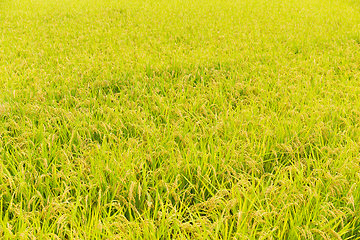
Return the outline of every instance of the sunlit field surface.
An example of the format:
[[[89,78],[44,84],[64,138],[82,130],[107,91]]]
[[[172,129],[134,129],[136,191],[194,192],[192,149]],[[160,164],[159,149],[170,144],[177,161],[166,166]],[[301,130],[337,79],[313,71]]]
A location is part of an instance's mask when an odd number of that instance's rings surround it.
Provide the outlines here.
[[[360,239],[360,2],[356,0],[108,0],[2,0],[0,4],[0,239]]]

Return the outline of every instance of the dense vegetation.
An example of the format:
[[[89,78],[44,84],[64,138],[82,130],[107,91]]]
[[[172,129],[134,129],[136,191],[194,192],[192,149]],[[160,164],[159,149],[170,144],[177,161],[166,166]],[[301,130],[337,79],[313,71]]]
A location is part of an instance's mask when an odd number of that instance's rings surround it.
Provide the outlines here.
[[[98,0],[5,0],[0,3],[0,237],[7,239],[360,239],[360,5],[358,0],[192,0]]]

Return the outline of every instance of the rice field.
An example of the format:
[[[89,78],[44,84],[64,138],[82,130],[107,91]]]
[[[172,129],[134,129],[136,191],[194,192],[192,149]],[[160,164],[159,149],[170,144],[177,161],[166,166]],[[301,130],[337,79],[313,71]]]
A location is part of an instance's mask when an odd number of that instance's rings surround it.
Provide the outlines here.
[[[291,239],[360,239],[360,2],[355,0],[99,0],[2,0],[0,4],[0,239]]]

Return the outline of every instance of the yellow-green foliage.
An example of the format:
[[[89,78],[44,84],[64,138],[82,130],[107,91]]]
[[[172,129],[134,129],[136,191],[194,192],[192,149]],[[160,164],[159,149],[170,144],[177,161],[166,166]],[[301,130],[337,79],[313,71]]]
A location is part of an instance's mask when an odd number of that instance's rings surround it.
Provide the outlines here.
[[[0,237],[6,239],[360,239],[360,3],[356,0],[72,0],[0,0]]]

